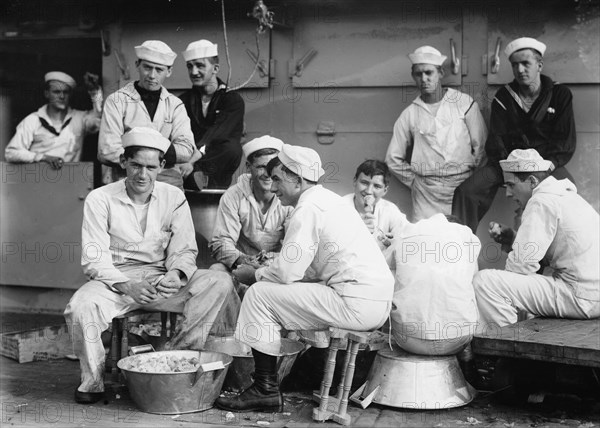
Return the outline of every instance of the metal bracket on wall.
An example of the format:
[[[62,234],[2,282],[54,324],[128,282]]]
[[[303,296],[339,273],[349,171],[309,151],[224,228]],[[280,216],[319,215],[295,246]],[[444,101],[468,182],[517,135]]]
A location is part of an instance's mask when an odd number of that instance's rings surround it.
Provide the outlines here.
[[[125,59],[121,52],[114,48],[113,52],[122,77],[125,80],[130,80],[130,77],[129,68]]]
[[[452,38],[450,39],[451,61],[451,68],[453,75],[457,75],[460,71],[461,60],[457,57],[455,44]]]
[[[500,37],[498,37],[497,40],[494,55],[492,58],[491,71],[492,74],[495,74],[499,72],[500,66],[500,58],[499,56],[502,43],[502,41]]]
[[[335,123],[332,121],[321,121],[318,126],[316,132],[319,144],[330,144],[334,142],[336,133],[335,128]]]
[[[111,45],[110,34],[109,30],[102,29],[101,31],[100,29],[101,40],[101,44],[103,56],[109,56],[111,53]]]
[[[256,66],[259,72],[260,77],[265,77],[269,75],[269,68],[265,60],[260,60]],[[251,59],[256,64],[258,59],[257,55],[252,51],[246,48],[246,52]]]
[[[292,77],[297,76],[295,77],[300,77],[306,65],[316,56],[317,52],[315,49],[311,49],[303,55],[300,59],[296,61],[292,60],[290,63],[289,76]]]

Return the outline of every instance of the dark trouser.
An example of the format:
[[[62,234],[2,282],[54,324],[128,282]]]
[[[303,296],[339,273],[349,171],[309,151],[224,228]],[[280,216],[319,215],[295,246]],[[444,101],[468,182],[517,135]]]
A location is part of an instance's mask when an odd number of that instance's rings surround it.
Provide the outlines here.
[[[497,190],[503,183],[503,175],[499,164],[489,164],[475,171],[475,173],[456,188],[453,199],[452,208],[452,214],[457,217],[476,234],[479,222],[488,211],[495,197]],[[553,171],[552,175],[557,179],[562,179],[567,178],[574,183],[574,180],[565,167],[559,167]]]
[[[227,188],[231,183],[233,175],[239,166],[242,158],[242,150],[240,142],[224,142],[207,148],[205,155],[195,163],[194,171],[202,171],[208,178],[208,188]],[[193,177],[190,175],[183,186],[192,189],[196,189],[197,187],[194,182]]]

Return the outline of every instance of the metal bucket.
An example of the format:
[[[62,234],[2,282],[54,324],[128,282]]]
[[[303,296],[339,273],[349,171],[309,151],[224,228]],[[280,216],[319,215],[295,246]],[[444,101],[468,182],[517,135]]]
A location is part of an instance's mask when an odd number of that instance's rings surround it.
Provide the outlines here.
[[[372,402],[393,407],[417,409],[443,409],[457,407],[465,405],[472,401],[476,393],[475,389],[467,383],[458,364],[456,356],[426,356],[411,354],[397,348],[392,350],[386,349],[378,351],[368,376],[367,382],[352,395],[351,400],[365,408]]]
[[[223,385],[223,389],[229,391],[237,392],[249,387],[252,383],[251,375],[254,371],[254,361],[250,346],[242,342],[236,340],[232,335],[228,337],[214,337],[207,340],[204,347],[205,350],[220,352],[233,356],[233,362],[228,371]],[[294,340],[282,338],[279,356],[277,362],[279,384],[288,375],[298,355],[304,348],[304,344]]]
[[[229,367],[233,359],[230,355],[217,352],[182,350],[174,351],[163,351],[130,356],[120,360],[117,365],[121,369],[127,384],[131,398],[141,410],[148,413],[165,414],[178,414],[202,411],[210,409],[219,395]],[[133,363],[139,364],[161,355],[182,357],[191,359],[195,357],[199,359],[200,366],[198,370],[164,373],[154,373],[134,371],[124,368]],[[218,364],[207,364],[222,362],[223,368],[214,369]]]

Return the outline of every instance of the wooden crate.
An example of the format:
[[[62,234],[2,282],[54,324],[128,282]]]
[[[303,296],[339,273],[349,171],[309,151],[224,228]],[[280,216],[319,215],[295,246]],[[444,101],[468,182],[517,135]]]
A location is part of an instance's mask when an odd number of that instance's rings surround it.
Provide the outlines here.
[[[20,363],[63,358],[68,354],[72,354],[73,352],[71,340],[66,323],[61,325],[51,326],[37,329],[0,334],[0,355],[2,355],[16,360]]]

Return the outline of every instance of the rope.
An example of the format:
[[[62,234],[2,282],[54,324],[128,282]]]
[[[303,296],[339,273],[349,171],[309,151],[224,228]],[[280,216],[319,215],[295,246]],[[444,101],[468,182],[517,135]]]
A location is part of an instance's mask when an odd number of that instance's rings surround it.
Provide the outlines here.
[[[226,82],[226,86],[228,86],[230,78],[231,78],[231,65],[229,53],[229,50],[226,25],[225,10],[225,4],[224,0],[221,0],[222,17],[222,21],[224,36],[225,47],[227,64],[228,64],[228,74]]]
[[[253,70],[249,77],[246,81],[239,85],[232,88],[228,88],[232,70],[230,59],[228,42],[227,33],[225,11],[225,0],[221,0],[222,17],[222,21],[224,36],[225,48],[226,56],[228,67],[228,73],[226,83],[227,88],[226,90],[227,92],[231,91],[238,90],[246,86],[252,79],[257,71],[260,58],[259,31],[260,27],[256,29],[255,38],[256,46],[257,50],[257,54],[256,59]]]
[[[244,87],[251,81],[257,70],[260,59],[260,50],[259,41],[258,37],[259,37],[258,29],[255,34],[256,45],[257,49],[257,55],[253,70],[248,79],[244,82],[238,86],[233,88],[228,89],[227,91],[231,91],[240,89]]]

